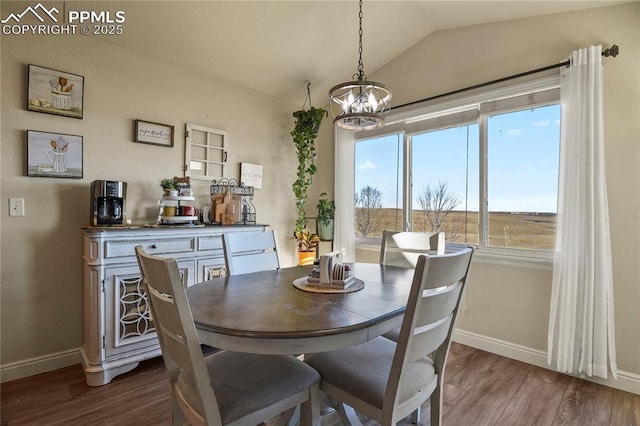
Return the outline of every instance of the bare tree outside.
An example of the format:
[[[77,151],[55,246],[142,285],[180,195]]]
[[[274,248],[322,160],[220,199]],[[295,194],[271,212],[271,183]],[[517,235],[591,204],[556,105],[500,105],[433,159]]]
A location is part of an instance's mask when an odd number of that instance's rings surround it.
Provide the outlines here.
[[[448,241],[454,241],[459,231],[459,227],[455,222],[450,224],[444,228],[444,223],[446,218],[460,203],[457,196],[449,192],[448,186],[448,182],[439,181],[438,185],[432,188],[431,185],[427,185],[418,196],[417,201],[423,211],[425,231],[436,232],[444,231]]]
[[[379,231],[380,223],[377,219],[381,211],[382,205],[382,199],[383,195],[381,191],[374,187],[368,185],[361,188],[359,192],[355,194],[355,217],[357,232],[363,237],[367,237],[368,235]]]

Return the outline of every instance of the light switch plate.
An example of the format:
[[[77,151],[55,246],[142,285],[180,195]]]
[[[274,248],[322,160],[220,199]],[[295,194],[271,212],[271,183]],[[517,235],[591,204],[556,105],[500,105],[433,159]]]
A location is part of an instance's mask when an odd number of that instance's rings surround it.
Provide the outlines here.
[[[25,216],[25,212],[24,199],[20,198],[10,198],[9,201],[9,216]]]

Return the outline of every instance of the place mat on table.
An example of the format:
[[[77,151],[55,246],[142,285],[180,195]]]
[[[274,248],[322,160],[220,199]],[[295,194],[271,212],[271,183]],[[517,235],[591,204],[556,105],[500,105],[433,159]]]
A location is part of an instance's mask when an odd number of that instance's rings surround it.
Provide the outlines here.
[[[323,286],[313,285],[308,284],[308,277],[304,276],[293,281],[293,285],[297,288],[304,291],[316,293],[346,293],[358,291],[364,288],[364,283],[362,280],[355,278],[355,282],[346,288],[340,288]]]

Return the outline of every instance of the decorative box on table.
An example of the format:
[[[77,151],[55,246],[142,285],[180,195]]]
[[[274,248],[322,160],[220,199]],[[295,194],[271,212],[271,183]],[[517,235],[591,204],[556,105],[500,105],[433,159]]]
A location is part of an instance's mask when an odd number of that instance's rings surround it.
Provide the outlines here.
[[[341,252],[335,251],[321,256],[317,270],[315,267],[307,281],[309,285],[330,287],[344,289],[355,283],[355,279],[351,274],[350,265],[341,264]]]

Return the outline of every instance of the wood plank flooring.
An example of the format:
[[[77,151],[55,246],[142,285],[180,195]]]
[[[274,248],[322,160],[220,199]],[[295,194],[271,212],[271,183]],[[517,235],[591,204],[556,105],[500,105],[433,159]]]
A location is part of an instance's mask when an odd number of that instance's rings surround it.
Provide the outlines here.
[[[519,425],[640,426],[640,396],[596,384],[454,343],[451,348],[445,376],[444,425],[449,426]],[[1,405],[0,410],[1,426],[30,425],[169,425],[169,392],[162,359],[157,358],[143,362],[131,372],[117,377],[108,385],[100,387],[87,387],[81,366],[74,366],[2,384],[0,388]],[[336,414],[323,419],[323,426],[332,426],[340,424]],[[420,425],[429,426],[429,410],[425,405]],[[283,424],[286,419],[286,415],[270,420],[269,425]],[[365,426],[375,425],[374,421],[362,418]],[[410,424],[407,419],[402,425]]]

